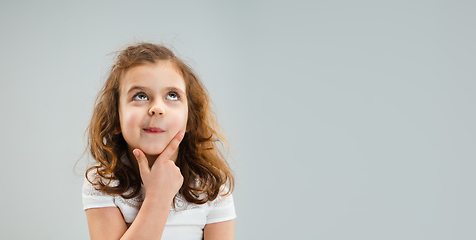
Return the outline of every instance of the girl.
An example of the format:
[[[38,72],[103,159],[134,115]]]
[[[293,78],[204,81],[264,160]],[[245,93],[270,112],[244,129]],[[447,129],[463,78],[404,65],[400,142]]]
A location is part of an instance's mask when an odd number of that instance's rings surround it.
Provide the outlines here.
[[[83,203],[87,218],[91,239],[203,239],[207,240],[220,239],[233,239],[235,212],[231,194],[234,184],[234,180],[231,170],[218,148],[217,143],[226,144],[210,111],[210,101],[207,92],[195,73],[166,47],[147,43],[143,43],[127,48],[120,52],[105,84],[96,101],[92,118],[88,130],[88,149],[97,164],[86,171],[86,179],[83,186]]]

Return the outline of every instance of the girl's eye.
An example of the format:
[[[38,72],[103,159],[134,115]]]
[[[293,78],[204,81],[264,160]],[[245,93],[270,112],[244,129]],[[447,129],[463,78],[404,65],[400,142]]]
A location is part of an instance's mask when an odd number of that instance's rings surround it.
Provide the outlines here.
[[[133,100],[140,101],[144,101],[149,100],[146,94],[141,92],[141,93],[136,94],[133,98]]]
[[[175,100],[173,101],[179,100],[179,95],[175,92],[169,92],[166,97],[166,99],[171,100]]]

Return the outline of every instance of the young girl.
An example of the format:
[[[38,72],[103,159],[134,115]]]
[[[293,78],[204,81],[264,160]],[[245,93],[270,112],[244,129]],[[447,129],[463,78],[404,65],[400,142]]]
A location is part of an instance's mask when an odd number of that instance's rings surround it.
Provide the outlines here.
[[[218,148],[217,143],[226,144],[210,111],[210,101],[207,92],[195,73],[166,47],[147,43],[142,43],[125,49],[119,54],[106,82],[96,101],[93,115],[88,130],[88,149],[97,163],[87,170],[83,190],[83,203],[87,218],[91,239],[197,239],[214,240],[233,239],[235,212],[231,192],[234,182],[230,168]]]

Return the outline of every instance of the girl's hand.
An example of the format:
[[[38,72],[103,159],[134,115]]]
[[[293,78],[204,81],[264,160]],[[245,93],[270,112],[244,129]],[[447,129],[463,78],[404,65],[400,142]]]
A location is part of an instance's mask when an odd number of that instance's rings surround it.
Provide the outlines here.
[[[134,149],[133,153],[137,160],[142,181],[146,190],[146,197],[150,197],[165,200],[172,200],[182,185],[183,181],[183,177],[181,174],[180,170],[170,158],[176,151],[184,135],[182,132],[178,132],[177,134],[158,157],[151,168],[149,168],[148,160],[143,152],[138,149]]]

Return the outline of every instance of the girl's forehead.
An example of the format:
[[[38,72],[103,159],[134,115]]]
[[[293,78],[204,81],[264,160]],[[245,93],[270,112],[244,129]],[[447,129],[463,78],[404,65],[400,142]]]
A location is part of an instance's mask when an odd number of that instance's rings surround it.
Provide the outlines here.
[[[123,73],[120,80],[120,84],[119,88],[121,92],[127,91],[132,87],[139,85],[144,85],[144,87],[154,88],[171,87],[180,88],[184,93],[186,89],[186,84],[184,79],[175,64],[165,61],[161,61],[156,63],[144,63],[130,68]]]

